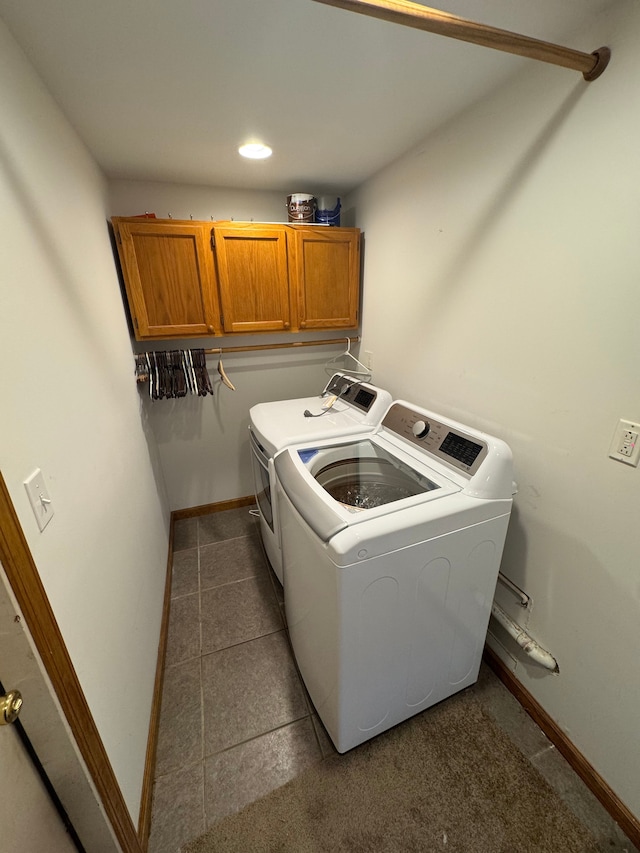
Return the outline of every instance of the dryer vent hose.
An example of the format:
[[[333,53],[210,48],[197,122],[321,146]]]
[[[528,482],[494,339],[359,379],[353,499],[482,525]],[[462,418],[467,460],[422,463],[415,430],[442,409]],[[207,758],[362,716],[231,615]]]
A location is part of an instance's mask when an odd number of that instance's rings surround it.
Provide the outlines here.
[[[500,623],[526,654],[539,664],[553,672],[559,673],[559,667],[556,659],[547,651],[543,648],[520,626],[508,616],[506,612],[497,604],[493,602],[491,612],[493,617]]]

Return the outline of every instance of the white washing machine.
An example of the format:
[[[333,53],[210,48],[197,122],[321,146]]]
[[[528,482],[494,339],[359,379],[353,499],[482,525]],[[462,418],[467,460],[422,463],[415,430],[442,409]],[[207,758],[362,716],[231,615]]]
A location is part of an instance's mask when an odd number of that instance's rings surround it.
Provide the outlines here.
[[[512,504],[513,475],[511,449],[500,440],[399,400],[391,406],[378,428],[366,435],[309,443],[282,450],[275,459],[284,566],[285,607],[292,646],[309,694],[338,751],[343,752],[476,682]]]
[[[335,373],[318,396],[257,404],[250,409],[250,437],[255,494],[260,513],[260,532],[270,562],[279,580],[283,583],[283,576],[278,519],[274,496],[273,458],[278,451],[291,444],[323,438],[368,432],[379,423],[392,401],[388,392],[343,373]]]

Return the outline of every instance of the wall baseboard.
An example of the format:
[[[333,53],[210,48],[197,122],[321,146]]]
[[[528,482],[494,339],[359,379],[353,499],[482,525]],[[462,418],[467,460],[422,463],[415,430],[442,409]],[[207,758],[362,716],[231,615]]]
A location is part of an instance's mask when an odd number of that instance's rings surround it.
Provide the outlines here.
[[[170,531],[163,605],[155,677],[144,771],[138,825],[138,834],[143,850],[147,851],[151,825],[152,807],[161,704],[166,655],[171,595],[174,530],[174,520],[172,515],[170,525]]]
[[[172,522],[178,520],[209,514],[252,505],[256,503],[255,495],[243,497],[220,502],[207,504],[176,510],[171,513]]]
[[[636,847],[640,847],[640,821],[630,811],[538,702],[521,683],[493,650],[485,645],[484,656],[487,663],[558,750]]]

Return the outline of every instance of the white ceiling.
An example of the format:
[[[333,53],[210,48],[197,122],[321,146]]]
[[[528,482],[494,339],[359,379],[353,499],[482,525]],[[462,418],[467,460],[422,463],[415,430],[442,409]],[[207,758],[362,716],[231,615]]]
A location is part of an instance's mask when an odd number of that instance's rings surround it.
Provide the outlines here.
[[[0,14],[107,175],[112,177],[258,189],[344,193],[420,142],[431,130],[532,61],[377,20],[307,0],[0,0]],[[575,34],[584,18],[612,0],[458,0],[443,0],[441,9],[463,17],[590,53],[601,45],[577,43]],[[247,162],[237,155],[238,144],[255,137],[272,145],[275,154],[269,161]],[[556,73],[581,79],[580,73],[558,68]]]

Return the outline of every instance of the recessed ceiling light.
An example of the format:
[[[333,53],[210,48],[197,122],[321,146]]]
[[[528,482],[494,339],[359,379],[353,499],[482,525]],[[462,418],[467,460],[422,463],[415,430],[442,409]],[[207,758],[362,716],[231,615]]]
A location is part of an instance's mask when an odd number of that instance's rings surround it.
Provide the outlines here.
[[[270,157],[272,153],[272,149],[267,145],[260,143],[250,143],[240,146],[238,150],[241,156],[252,159],[264,159]]]

